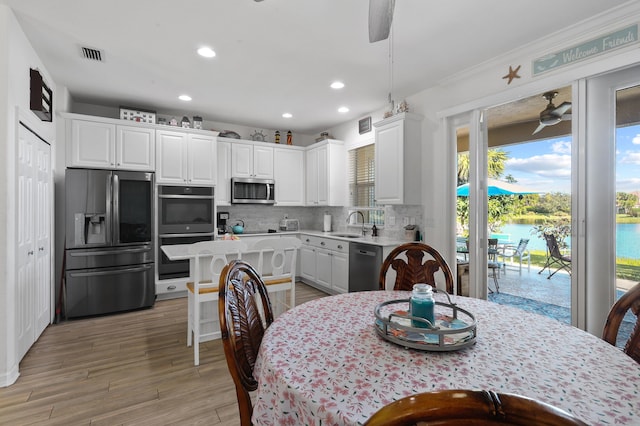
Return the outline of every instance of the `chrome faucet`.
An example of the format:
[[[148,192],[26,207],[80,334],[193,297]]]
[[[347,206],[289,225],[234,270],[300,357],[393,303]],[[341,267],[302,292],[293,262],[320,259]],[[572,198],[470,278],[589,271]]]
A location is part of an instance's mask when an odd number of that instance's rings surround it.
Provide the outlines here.
[[[364,214],[360,211],[352,211],[348,216],[346,220],[347,224],[349,224],[351,216],[357,213],[358,214],[361,216],[362,220],[362,235],[364,236],[366,235],[365,228],[365,219]]]

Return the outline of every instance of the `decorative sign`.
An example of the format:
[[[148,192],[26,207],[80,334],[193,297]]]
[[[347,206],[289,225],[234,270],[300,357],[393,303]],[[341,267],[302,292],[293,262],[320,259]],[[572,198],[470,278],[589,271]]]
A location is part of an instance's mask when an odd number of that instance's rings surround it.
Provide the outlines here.
[[[52,118],[53,114],[52,105],[53,94],[51,89],[45,83],[42,76],[38,70],[34,69],[30,69],[30,109],[43,121],[52,122]]]
[[[369,132],[371,129],[371,118],[370,116],[359,120],[358,124],[359,130],[359,134],[363,134]]]
[[[532,64],[533,71],[533,75],[539,74],[586,59],[599,55],[603,53],[630,45],[638,42],[638,24],[633,25],[572,47],[534,60]]]

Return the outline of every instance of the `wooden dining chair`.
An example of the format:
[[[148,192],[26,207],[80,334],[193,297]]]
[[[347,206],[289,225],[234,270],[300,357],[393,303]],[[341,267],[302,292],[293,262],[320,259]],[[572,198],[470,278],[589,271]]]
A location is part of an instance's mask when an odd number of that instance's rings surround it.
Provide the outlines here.
[[[636,319],[629,337],[625,344],[623,351],[637,362],[640,363],[640,282],[630,289],[616,301],[610,310],[603,330],[603,340],[615,346],[620,326],[625,316],[629,310],[635,315]]]
[[[400,399],[385,406],[375,413],[365,422],[363,426],[403,426],[416,425],[465,426],[469,424],[480,425],[580,426],[587,424],[564,411],[542,402],[514,394],[498,393],[491,391],[453,390],[443,390],[417,394]]]
[[[218,322],[218,316],[215,311],[218,306],[212,303],[218,298],[218,284],[220,273],[231,258],[240,258],[242,254],[247,248],[246,243],[238,240],[219,240],[217,241],[204,241],[192,244],[189,248],[189,253],[194,256],[190,277],[187,283],[188,324],[187,347],[193,344],[194,354],[194,365],[199,366],[199,348],[201,340],[206,339],[210,340],[220,336],[220,326]]]
[[[379,277],[379,289],[386,290],[386,281],[389,268],[395,270],[396,275],[393,290],[402,290],[411,291],[414,283],[426,283],[436,288],[435,274],[440,270],[444,276],[446,291],[452,295],[454,291],[454,282],[453,275],[449,266],[439,252],[430,246],[422,243],[413,242],[401,245],[392,250],[383,263]]]
[[[249,392],[256,391],[258,384],[257,380],[254,376],[254,369],[259,349],[265,330],[273,321],[273,314],[266,286],[255,269],[245,261],[235,260],[226,265],[221,274],[219,284],[218,310],[222,335],[222,341],[227,365],[235,385],[241,422],[242,426],[250,426],[253,408]]]

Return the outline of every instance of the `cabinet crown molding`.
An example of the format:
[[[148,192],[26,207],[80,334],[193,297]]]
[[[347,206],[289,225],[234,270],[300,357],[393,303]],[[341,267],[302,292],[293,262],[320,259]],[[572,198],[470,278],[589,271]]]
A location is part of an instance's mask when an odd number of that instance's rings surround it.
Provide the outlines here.
[[[399,113],[390,117],[374,123],[374,127],[378,127],[383,126],[396,121],[410,119],[408,120],[422,121],[424,117],[418,114],[407,112]]]

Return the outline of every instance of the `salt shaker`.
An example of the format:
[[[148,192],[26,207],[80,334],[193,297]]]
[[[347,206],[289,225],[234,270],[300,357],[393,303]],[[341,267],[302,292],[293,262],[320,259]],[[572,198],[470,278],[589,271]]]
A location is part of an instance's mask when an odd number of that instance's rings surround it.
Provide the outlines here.
[[[425,283],[416,283],[413,287],[410,303],[411,316],[422,318],[428,320],[433,325],[435,325],[434,316],[434,309],[435,303],[431,286]],[[412,326],[420,328],[430,328],[426,323],[419,321],[412,320]]]

